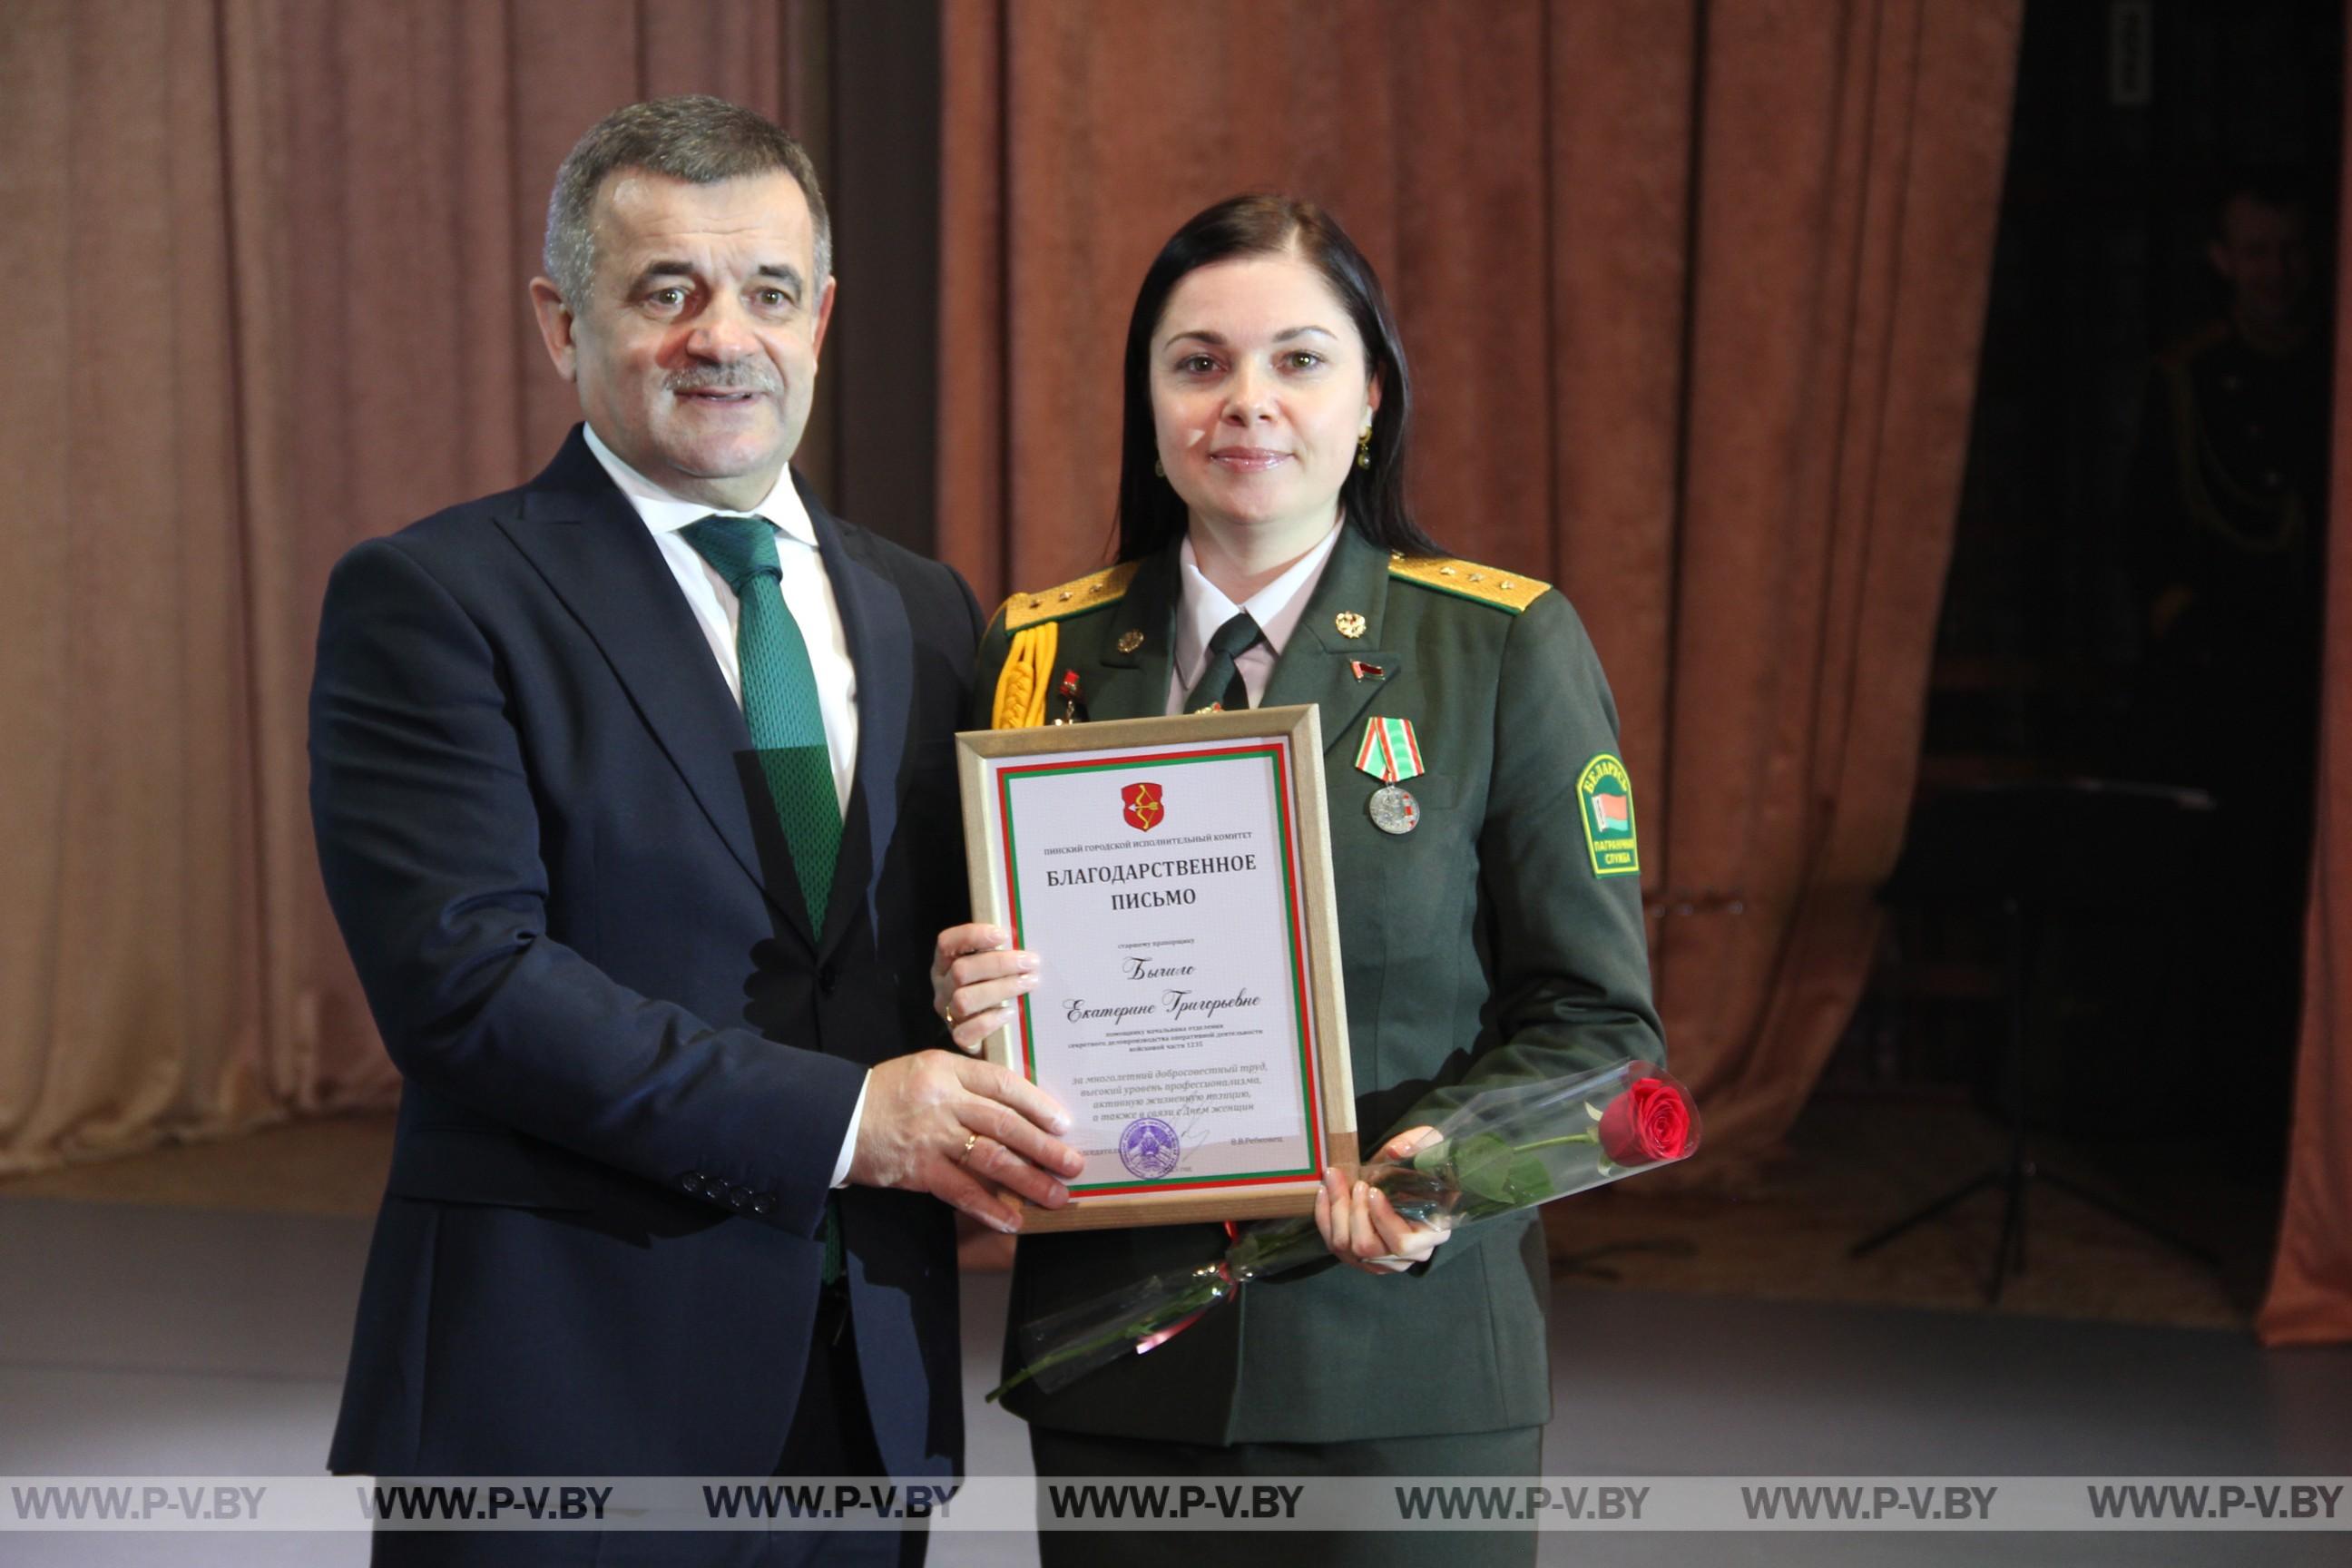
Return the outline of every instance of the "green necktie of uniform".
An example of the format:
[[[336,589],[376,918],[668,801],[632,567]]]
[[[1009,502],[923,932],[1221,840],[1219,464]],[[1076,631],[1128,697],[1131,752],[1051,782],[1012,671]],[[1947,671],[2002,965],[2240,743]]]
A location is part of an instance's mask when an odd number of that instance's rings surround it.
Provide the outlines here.
[[[1251,614],[1242,611],[1223,624],[1208,641],[1209,657],[1202,677],[1185,700],[1182,711],[1192,714],[1214,703],[1228,712],[1244,710],[1250,706],[1244,682],[1237,666],[1237,658],[1260,640],[1261,631]]]
[[[843,826],[813,668],[801,629],[782,598],[774,527],[762,518],[712,515],[682,529],[682,536],[726,581],[739,601],[737,641],[744,715],[800,882],[814,933],[823,932]]]
[[[814,672],[803,634],[781,594],[781,568],[772,525],[762,518],[712,514],[681,530],[682,538],[725,579],[738,600],[737,644],[744,713],[761,771],[790,848],[814,934],[823,932],[843,826]],[[837,1199],[829,1194],[825,1206],[822,1279],[830,1286],[843,1276],[843,1253]]]

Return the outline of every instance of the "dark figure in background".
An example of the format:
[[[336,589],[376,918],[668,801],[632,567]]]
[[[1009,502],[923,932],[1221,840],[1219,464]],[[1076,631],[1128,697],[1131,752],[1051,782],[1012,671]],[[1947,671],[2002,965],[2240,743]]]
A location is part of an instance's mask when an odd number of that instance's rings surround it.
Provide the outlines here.
[[[2215,205],[2206,256],[2226,291],[2222,315],[2158,355],[2148,390],[2137,468],[2134,550],[2145,651],[2135,724],[2138,767],[2159,780],[2206,788],[2220,806],[2200,868],[2183,879],[2181,921],[2195,931],[2206,1003],[2187,1016],[2186,1070],[2207,1074],[2223,1062],[2245,1093],[2231,1119],[2270,1154],[2284,1147],[2284,1114],[2297,1016],[2315,757],[2329,429],[2329,327],[2315,304],[2312,209],[2290,181],[2268,176],[2236,180]]]
[[[2315,648],[2328,432],[2328,332],[2313,308],[2310,222],[2305,203],[2282,184],[2241,182],[2218,205],[2206,256],[2228,292],[2224,313],[2159,355],[2150,389],[2143,453],[2143,563],[2150,672],[2171,678],[2218,665],[2265,667],[2273,678],[2286,674],[2281,658]]]

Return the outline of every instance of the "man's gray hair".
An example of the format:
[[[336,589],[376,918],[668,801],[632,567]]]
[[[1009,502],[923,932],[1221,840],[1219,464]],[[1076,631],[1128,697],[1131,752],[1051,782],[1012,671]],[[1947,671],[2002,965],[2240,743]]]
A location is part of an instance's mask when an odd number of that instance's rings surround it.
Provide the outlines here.
[[[814,226],[815,277],[811,280],[812,300],[832,271],[831,224],[810,155],[792,135],[752,110],[708,95],[679,95],[636,103],[614,111],[588,131],[567,155],[557,174],[549,205],[543,263],[565,301],[576,312],[587,300],[594,263],[592,217],[595,197],[608,177],[625,168],[640,169],[700,185],[781,170],[792,175],[806,197]]]

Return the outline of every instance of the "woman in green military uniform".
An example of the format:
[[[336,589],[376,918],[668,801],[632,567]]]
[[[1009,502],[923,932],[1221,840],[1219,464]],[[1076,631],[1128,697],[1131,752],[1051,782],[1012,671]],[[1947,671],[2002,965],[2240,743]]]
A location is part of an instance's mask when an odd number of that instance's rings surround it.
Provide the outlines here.
[[[1412,397],[1405,357],[1376,276],[1334,220],[1309,204],[1251,195],[1210,207],[1171,237],[1144,279],[1127,339],[1118,565],[1006,603],[981,650],[982,723],[1039,723],[1073,671],[1076,702],[1096,721],[1305,701],[1320,704],[1358,1124],[1396,1152],[1413,1147],[1466,1088],[1664,1056],[1647,975],[1634,815],[1617,752],[1616,714],[1595,653],[1567,600],[1538,581],[1444,556],[1412,519],[1403,499]],[[1028,1421],[1041,1475],[1535,1474],[1549,1406],[1545,1245],[1532,1215],[1495,1222],[1450,1243],[1334,1173],[1317,1204],[1332,1265],[1254,1283],[1234,1309],[1049,1396],[1026,1384],[1006,1402]],[[1016,1324],[1166,1268],[1214,1258],[1226,1242],[1218,1226],[1177,1226],[1028,1237],[1019,1247],[1011,1309]],[[933,986],[960,1046],[974,1049],[1053,957],[1012,951],[1002,930],[969,925],[941,933]],[[1426,1556],[1427,1537],[1369,1533],[1322,1542],[1270,1531],[1217,1542],[1217,1554],[1373,1563]],[[1449,1557],[1530,1563],[1534,1537],[1480,1534],[1448,1542]],[[1118,1536],[1122,1563],[1197,1556],[1200,1538]],[[1045,1562],[1097,1562],[1109,1542],[1045,1531]],[[967,1161],[982,1176],[995,1152],[981,1139]]]

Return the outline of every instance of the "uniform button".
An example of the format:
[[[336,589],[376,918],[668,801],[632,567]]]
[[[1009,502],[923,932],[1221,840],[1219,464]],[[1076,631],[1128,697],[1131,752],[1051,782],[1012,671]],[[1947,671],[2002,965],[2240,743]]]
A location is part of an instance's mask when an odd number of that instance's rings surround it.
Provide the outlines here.
[[[739,1211],[745,1210],[751,1207],[753,1195],[746,1189],[737,1187],[730,1192],[728,1201],[732,1208]]]
[[[774,1202],[772,1194],[762,1193],[754,1196],[751,1203],[751,1212],[756,1215],[763,1216],[773,1211]]]
[[[715,1201],[725,1201],[732,1189],[729,1184],[721,1180],[712,1179],[706,1183],[704,1189],[705,1195]]]
[[[678,1178],[681,1189],[690,1194],[698,1194],[701,1193],[705,1178],[699,1173],[689,1172]]]
[[[835,965],[829,963],[820,968],[817,977],[818,987],[822,994],[831,994],[835,988],[839,975]]]

